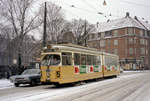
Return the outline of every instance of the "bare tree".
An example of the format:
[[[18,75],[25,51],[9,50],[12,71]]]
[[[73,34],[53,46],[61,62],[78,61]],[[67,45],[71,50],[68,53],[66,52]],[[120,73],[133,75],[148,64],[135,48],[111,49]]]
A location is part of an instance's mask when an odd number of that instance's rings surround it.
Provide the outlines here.
[[[38,27],[39,27],[40,23],[41,24],[38,19],[38,14],[34,14],[32,11],[32,5],[34,4],[34,0],[0,0],[0,5],[1,3],[0,10],[0,14],[1,18],[3,18],[4,19],[0,21],[1,23],[5,22],[4,26],[8,26],[7,25],[11,26],[11,27],[13,31],[13,38],[14,36],[13,40],[15,40],[16,44],[15,46],[16,50],[18,53],[20,57],[24,50],[22,45],[25,39],[24,39],[27,34]]]
[[[64,26],[66,22],[64,19],[63,12],[62,13],[62,8],[50,2],[48,2],[47,5],[47,40],[48,42],[57,43],[60,35],[61,35],[64,29]],[[43,3],[40,10],[41,18],[42,20],[43,18],[44,7]]]
[[[84,42],[87,38],[88,34],[93,32],[94,30],[95,32],[95,28],[94,25],[90,24],[85,20],[80,19],[78,20],[74,19],[73,21],[72,19],[71,26],[71,30],[74,35],[76,39],[76,43],[79,44],[83,44],[83,40]]]

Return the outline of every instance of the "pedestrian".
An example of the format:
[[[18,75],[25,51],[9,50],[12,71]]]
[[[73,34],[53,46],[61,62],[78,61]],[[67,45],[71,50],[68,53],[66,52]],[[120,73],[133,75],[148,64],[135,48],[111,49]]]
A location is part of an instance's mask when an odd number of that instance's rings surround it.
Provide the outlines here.
[[[9,79],[10,75],[10,73],[8,72],[6,72],[6,76],[8,77],[5,78]]]

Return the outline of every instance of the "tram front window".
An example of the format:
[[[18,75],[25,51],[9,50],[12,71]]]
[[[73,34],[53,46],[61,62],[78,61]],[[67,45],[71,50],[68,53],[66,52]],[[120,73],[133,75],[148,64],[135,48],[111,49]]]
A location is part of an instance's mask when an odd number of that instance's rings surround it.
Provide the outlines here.
[[[41,66],[45,66],[58,65],[60,64],[60,55],[52,54],[48,54],[50,55],[46,55],[43,59],[41,63]]]

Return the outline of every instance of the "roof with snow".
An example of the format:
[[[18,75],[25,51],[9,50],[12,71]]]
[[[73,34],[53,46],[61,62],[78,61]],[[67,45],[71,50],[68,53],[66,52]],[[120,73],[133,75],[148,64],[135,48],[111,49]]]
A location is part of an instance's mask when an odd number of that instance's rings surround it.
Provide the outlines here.
[[[145,26],[147,30],[150,30],[150,24],[149,23],[144,21],[139,21],[141,22],[143,26]]]
[[[99,23],[98,27],[97,28],[97,32],[103,32],[117,29],[129,27],[134,27],[146,30],[150,30],[150,24],[147,23],[143,21],[138,20],[136,16],[136,18],[133,18],[128,15],[127,16],[119,19],[111,20],[110,20],[106,22]]]

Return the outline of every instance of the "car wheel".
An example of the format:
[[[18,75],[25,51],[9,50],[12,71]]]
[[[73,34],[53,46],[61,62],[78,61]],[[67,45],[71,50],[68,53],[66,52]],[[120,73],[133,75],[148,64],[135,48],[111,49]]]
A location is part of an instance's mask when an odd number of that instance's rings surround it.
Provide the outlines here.
[[[19,87],[19,83],[15,83],[15,85],[14,83],[15,87]]]
[[[35,81],[32,80],[30,84],[32,86],[34,86],[36,84]]]

